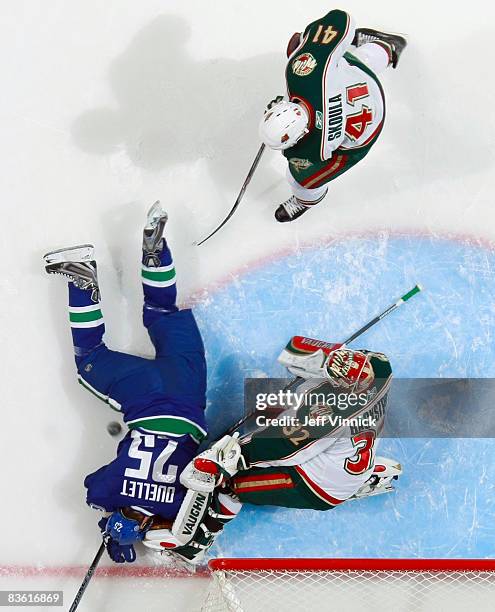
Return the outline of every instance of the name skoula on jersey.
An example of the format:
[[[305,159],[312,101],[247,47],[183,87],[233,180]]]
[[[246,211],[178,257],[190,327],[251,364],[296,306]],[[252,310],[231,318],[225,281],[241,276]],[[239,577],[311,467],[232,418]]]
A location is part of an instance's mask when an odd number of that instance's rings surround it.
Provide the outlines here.
[[[351,17],[343,11],[334,10],[321,19],[310,24],[304,32],[301,43],[290,56],[286,71],[287,88],[290,99],[304,107],[309,117],[309,133],[300,144],[314,155],[304,155],[310,158],[318,156],[321,161],[329,160],[336,149],[354,149],[367,146],[381,130],[385,114],[385,104],[383,90],[377,78],[367,66],[347,52],[351,45],[355,31]],[[287,156],[293,157],[297,144]]]

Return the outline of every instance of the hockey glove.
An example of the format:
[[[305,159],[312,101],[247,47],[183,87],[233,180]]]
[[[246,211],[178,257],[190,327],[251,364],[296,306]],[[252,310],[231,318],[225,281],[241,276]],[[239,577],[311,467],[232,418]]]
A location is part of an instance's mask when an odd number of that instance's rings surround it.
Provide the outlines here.
[[[102,518],[98,523],[103,536],[103,540],[110,558],[117,563],[134,562],[136,558],[136,554],[133,545],[134,542],[143,540],[146,530],[142,529],[138,521],[124,517],[120,511],[112,513],[109,517]]]
[[[270,101],[267,105],[266,111],[264,112],[267,112],[274,106],[280,102],[284,100],[284,96],[280,95]]]
[[[302,33],[298,32],[297,32],[292,35],[292,36],[288,43],[287,50],[287,58],[289,58],[301,44],[302,40]]]
[[[114,540],[109,537],[106,544],[106,549],[110,558],[117,563],[122,563],[126,562],[133,563],[136,559],[136,554],[133,545],[122,545],[118,543]]]
[[[202,452],[191,462],[186,467],[181,474],[180,479],[181,484],[190,489],[203,492],[211,492],[225,480],[235,475],[240,469],[245,470],[247,466],[241,451],[241,447],[239,443],[239,433],[237,432],[232,436],[226,435],[218,441],[210,448]]]

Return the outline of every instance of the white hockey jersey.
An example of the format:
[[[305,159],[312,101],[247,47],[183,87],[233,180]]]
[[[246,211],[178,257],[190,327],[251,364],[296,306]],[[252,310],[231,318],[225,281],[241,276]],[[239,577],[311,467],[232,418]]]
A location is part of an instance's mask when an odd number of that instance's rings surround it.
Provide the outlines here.
[[[290,150],[293,157],[295,148],[301,149],[301,157],[312,159],[329,160],[336,148],[351,149],[365,147],[381,130],[385,115],[385,102],[382,88],[375,74],[359,57],[359,53],[351,45],[356,31],[351,17],[343,11],[334,10],[321,19],[311,24],[306,28],[300,44],[290,55],[286,71],[288,97],[304,107],[310,119],[310,134]],[[378,49],[378,54],[387,55],[384,50]]]

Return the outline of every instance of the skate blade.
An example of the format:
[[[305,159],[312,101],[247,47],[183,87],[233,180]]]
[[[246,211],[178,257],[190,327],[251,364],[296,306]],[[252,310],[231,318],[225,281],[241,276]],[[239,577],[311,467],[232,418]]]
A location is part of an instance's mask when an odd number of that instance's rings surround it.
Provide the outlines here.
[[[49,252],[43,256],[46,265],[68,262],[84,262],[94,260],[94,246],[90,244],[86,244],[84,245],[79,245],[60,249]]]
[[[388,36],[393,36],[401,38],[405,41],[406,45],[408,44],[408,40],[409,34],[402,32],[385,32],[380,30],[376,30],[371,28],[359,28],[359,32],[363,32],[367,35],[371,35],[378,34]]]
[[[145,232],[152,232],[159,224],[161,219],[164,219],[164,225],[168,220],[168,215],[166,211],[161,207],[160,200],[157,200],[152,206],[149,210],[147,214],[147,220],[146,225],[144,229]]]
[[[380,487],[376,487],[368,492],[357,493],[351,497],[348,501],[353,500],[360,499],[383,494],[390,493],[396,491],[395,487],[390,484]]]

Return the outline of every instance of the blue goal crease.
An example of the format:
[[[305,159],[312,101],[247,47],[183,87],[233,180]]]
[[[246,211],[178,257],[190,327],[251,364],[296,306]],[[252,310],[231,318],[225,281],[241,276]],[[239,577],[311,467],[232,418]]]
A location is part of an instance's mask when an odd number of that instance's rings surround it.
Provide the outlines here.
[[[305,335],[336,342],[349,335],[418,282],[425,291],[365,334],[354,346],[385,352],[391,360],[395,377],[431,378],[436,377],[495,377],[495,348],[492,336],[495,320],[495,252],[450,240],[409,237],[373,240],[367,237],[319,248],[308,249],[249,272],[232,284],[208,295],[208,301],[194,309],[206,346],[209,372],[208,417],[213,435],[220,433],[242,416],[244,377],[285,376],[275,358],[292,335]],[[383,439],[377,453],[399,460],[405,469],[394,493],[344,504],[331,513],[247,506],[225,531],[212,553],[225,556],[458,557],[470,558],[494,556],[495,544],[495,500],[491,475],[495,470],[492,439]]]

